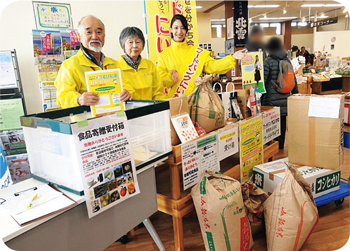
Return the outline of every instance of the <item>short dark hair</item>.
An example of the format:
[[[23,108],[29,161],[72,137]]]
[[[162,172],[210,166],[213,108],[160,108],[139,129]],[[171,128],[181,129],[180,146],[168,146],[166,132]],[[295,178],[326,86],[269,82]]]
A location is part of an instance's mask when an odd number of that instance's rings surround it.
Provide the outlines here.
[[[253,36],[259,34],[259,35],[263,35],[264,33],[262,27],[257,25],[253,25],[255,26],[252,26],[250,33],[250,36]]]
[[[174,15],[171,21],[170,26],[172,29],[173,23],[177,20],[181,20],[179,21],[183,24],[182,25],[186,31],[187,34],[188,30],[188,24],[186,19],[183,15],[179,14],[175,14],[177,15]],[[172,33],[171,36],[172,37],[173,37]]]
[[[300,51],[299,50],[298,46],[294,45],[293,44],[292,51],[292,52],[296,51]]]
[[[133,37],[137,37],[142,40],[143,44],[143,49],[145,46],[145,39],[143,33],[139,28],[135,27],[125,27],[120,34],[119,39],[120,46],[121,46],[124,51],[125,49],[125,43],[128,38]]]
[[[284,47],[282,43],[281,39],[280,39],[277,37],[273,37],[271,38],[270,38],[268,42],[266,47],[269,52],[282,50]]]
[[[305,46],[302,46],[301,49],[305,49]]]

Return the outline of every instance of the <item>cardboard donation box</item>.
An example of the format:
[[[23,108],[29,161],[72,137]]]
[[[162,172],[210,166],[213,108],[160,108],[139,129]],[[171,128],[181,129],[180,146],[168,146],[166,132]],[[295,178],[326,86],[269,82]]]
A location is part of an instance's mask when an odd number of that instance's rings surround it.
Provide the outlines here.
[[[344,123],[349,124],[350,124],[350,92],[348,93],[347,93],[345,97],[344,112]]]
[[[336,170],[340,169],[343,163],[343,139],[344,99],[344,95],[293,95],[288,98],[288,149],[289,161],[295,164],[319,167]]]
[[[298,171],[308,184],[310,185],[313,196],[316,198],[334,191],[338,190],[340,185],[341,172],[333,170],[328,169],[324,169],[316,167],[302,166],[296,166]],[[266,192],[270,194],[274,191],[276,187],[280,184],[285,177],[286,173],[286,161],[288,164],[288,158],[284,158],[279,160],[259,165],[254,167],[253,172],[253,180],[255,184]]]
[[[188,97],[185,96],[181,97],[168,99],[169,103],[170,111],[169,116],[170,114],[170,120],[172,116],[176,116],[185,113],[189,113],[189,108],[187,98]],[[178,136],[172,123],[170,121],[171,136],[171,140],[172,146],[174,146],[180,144],[181,142]]]

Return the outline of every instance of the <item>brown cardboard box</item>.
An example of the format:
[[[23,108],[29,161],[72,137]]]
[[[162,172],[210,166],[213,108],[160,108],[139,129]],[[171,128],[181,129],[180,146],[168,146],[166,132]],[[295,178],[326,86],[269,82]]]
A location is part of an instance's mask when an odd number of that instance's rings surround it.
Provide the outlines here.
[[[344,95],[302,95],[299,94],[288,97],[288,155],[290,163],[302,165],[319,167],[336,170],[340,169],[343,163],[343,139],[344,99]],[[326,118],[318,116],[309,116],[309,106],[311,97],[320,98],[331,98],[340,99],[340,106],[331,110],[330,113],[339,112],[339,116],[336,118]],[[330,101],[325,99],[323,103],[324,107],[329,107]],[[326,115],[326,110],[322,108],[324,110]]]
[[[188,97],[185,96],[181,97],[168,99],[170,108],[170,117],[171,137],[172,146],[174,146],[180,144],[181,142],[175,130],[171,121],[171,117],[179,115],[183,113],[189,113],[189,108],[187,98]]]

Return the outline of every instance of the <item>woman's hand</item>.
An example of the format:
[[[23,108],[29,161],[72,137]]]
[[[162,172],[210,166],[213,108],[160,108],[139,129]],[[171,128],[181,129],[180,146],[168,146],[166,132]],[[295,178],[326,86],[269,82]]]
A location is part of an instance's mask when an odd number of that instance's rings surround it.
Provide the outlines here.
[[[127,100],[132,100],[132,96],[131,95],[128,91],[124,89],[121,94],[120,99],[122,102],[129,101]]]
[[[253,60],[252,56],[248,55],[245,53],[247,49],[243,49],[241,50],[240,50],[236,52],[232,55],[234,59],[235,58],[237,60],[241,60],[242,62],[251,61]]]
[[[175,70],[171,70],[170,72],[172,76],[172,78],[174,82],[174,83],[178,82],[179,78],[178,72]]]
[[[86,92],[79,96],[77,100],[79,105],[82,106],[88,106],[97,104],[99,101],[99,97],[96,93],[90,92]]]

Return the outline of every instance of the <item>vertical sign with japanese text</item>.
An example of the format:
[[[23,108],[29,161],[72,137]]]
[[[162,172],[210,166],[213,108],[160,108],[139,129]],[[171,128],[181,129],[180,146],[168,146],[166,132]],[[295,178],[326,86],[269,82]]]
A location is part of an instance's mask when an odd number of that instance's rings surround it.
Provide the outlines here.
[[[122,116],[117,116],[116,114],[99,117],[93,119],[72,124],[72,130],[77,147],[78,160],[80,167],[84,190],[88,214],[90,218],[118,204],[140,192],[138,184],[134,160],[132,147],[130,143],[130,135],[127,118],[122,111]]]
[[[246,45],[248,36],[248,1],[234,1],[234,43],[235,47],[243,47]]]
[[[264,145],[277,137],[281,135],[280,126],[280,107],[275,107],[272,109],[262,113],[263,121],[263,145]]]
[[[234,125],[228,125],[224,128],[219,131],[218,134],[219,154],[219,161],[220,161],[230,156],[231,156],[239,151],[238,140],[238,126],[233,124]]]
[[[240,175],[241,182],[248,180],[253,174],[253,167],[257,165],[262,164],[264,159],[263,156],[263,132],[262,119],[261,115],[260,115],[247,120],[240,122],[239,134],[240,140],[240,166],[241,170]]]
[[[181,144],[182,163],[183,175],[183,182],[184,190],[191,187],[199,182],[200,180],[201,173],[206,170],[215,171],[219,171],[220,169],[218,157],[218,153],[217,134],[210,134],[197,140],[186,143]]]
[[[157,1],[151,0],[145,0],[146,31],[147,35],[148,51],[148,57],[152,62],[156,62],[158,59],[158,54],[162,52],[166,47],[170,46],[171,40],[170,28],[170,24],[172,17],[176,14],[182,14],[186,19],[188,23],[187,44],[198,46],[197,16],[196,7],[196,0],[166,0],[162,1],[158,0]]]

